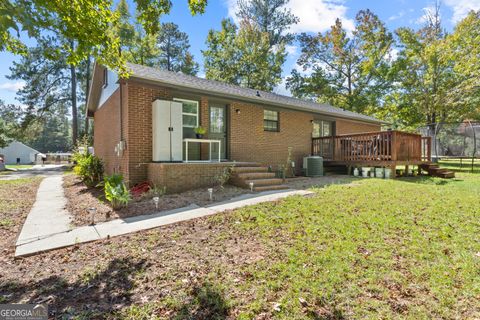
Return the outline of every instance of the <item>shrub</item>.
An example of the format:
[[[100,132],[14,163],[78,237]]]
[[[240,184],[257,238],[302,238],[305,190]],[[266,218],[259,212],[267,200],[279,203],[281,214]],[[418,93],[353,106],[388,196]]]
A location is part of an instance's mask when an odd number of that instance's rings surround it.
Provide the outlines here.
[[[131,198],[130,192],[123,181],[123,176],[119,174],[112,174],[114,175],[104,177],[104,187],[105,197],[111,204],[113,209],[118,209],[122,207],[127,205]]]
[[[224,185],[228,182],[231,176],[231,174],[233,170],[233,166],[228,167],[224,168],[222,172],[214,177],[215,184],[219,186],[222,190],[224,189]]]
[[[98,157],[94,155],[90,154],[86,151],[79,151],[73,154],[73,159],[76,164],[74,168],[74,172],[81,177],[82,181],[88,186],[93,186],[97,184],[102,178],[104,172],[104,168],[103,161]]]

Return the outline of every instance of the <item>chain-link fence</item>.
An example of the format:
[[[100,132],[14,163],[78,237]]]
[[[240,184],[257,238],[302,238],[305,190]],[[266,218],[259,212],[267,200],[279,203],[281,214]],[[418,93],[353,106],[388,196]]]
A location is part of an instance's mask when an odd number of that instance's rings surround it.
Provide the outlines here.
[[[418,128],[419,133],[423,136],[431,136],[432,146],[431,156],[433,161],[453,159],[458,159],[461,164],[467,165],[471,164],[472,173],[476,162],[480,157],[480,122],[468,121],[453,123],[437,123]]]

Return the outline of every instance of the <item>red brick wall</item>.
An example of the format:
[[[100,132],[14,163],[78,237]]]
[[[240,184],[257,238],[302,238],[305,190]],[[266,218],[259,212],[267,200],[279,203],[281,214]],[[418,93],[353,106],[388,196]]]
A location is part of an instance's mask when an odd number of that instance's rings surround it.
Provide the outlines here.
[[[337,135],[344,134],[350,134],[368,132],[380,131],[382,126],[374,124],[351,121],[340,119],[339,118],[336,122],[336,133]]]
[[[120,140],[119,110],[120,96],[118,90],[95,114],[95,149],[98,155],[105,160],[108,174],[119,170],[131,184],[138,183],[158,174],[148,173],[147,168],[152,158],[152,102],[157,99],[164,99],[171,100],[174,96],[168,88],[141,84],[129,81],[123,87],[124,110],[123,114],[124,124],[124,138],[126,142],[126,149],[122,157],[118,158],[114,152],[114,147]],[[288,155],[288,147],[292,147],[292,158],[296,164],[297,173],[300,172],[303,157],[311,153],[311,139],[313,115],[305,112],[284,110],[279,112],[280,132],[268,132],[263,130],[263,107],[245,103],[233,102],[229,106],[229,133],[228,137],[229,151],[228,157],[230,160],[259,162],[265,165],[277,166],[286,163]],[[347,120],[337,120],[336,125],[336,133],[340,134],[375,131],[379,131],[381,126]],[[206,128],[208,138],[209,120],[208,98],[203,96],[200,100],[200,125]],[[201,155],[205,156],[207,150],[202,150]],[[240,110],[239,114],[235,113],[236,108]],[[197,168],[201,171],[201,165]]]
[[[119,143],[121,138],[120,135],[120,88],[94,113],[94,148],[95,154],[103,160],[105,165],[105,173],[109,175],[115,173],[122,173],[128,179],[128,156],[126,152],[119,156],[115,151],[115,146]],[[125,129],[125,125],[124,128],[124,134],[126,134]],[[123,119],[125,124],[127,120]]]
[[[224,170],[232,165],[231,163],[151,163],[148,166],[148,180],[150,181],[159,187],[166,187],[168,193],[175,193],[203,187],[208,188],[216,185],[215,177],[221,174]]]
[[[265,165],[272,165],[275,167],[282,164],[286,164],[288,155],[288,147],[292,147],[292,158],[295,162],[298,174],[300,172],[302,160],[305,155],[309,155],[311,151],[311,145],[312,125],[313,115],[308,113],[295,111],[279,111],[279,120],[280,132],[274,132],[264,131],[263,124],[263,112],[264,108],[249,104],[239,103],[232,103],[230,113],[231,117],[229,138],[230,150],[230,159],[238,161],[250,161],[259,162]],[[239,114],[234,111],[237,109],[241,110]]]

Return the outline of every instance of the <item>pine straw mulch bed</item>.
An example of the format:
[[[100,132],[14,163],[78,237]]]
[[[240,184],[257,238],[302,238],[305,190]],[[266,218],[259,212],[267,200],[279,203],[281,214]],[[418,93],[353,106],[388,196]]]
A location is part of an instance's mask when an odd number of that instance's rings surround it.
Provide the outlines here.
[[[35,177],[33,178],[24,178],[12,180],[0,180],[0,263],[3,267],[8,266],[8,261],[13,256],[15,249],[15,244],[17,237],[30,210],[35,200],[38,187],[43,178],[41,177]],[[2,278],[0,271],[0,283]]]
[[[151,198],[135,199],[130,202],[128,206],[114,211],[104,198],[103,188],[89,188],[76,176],[72,174],[68,174],[64,176],[64,189],[67,200],[67,209],[71,214],[73,219],[72,223],[78,226],[87,225],[91,223],[91,217],[88,208],[96,207],[95,223],[105,222],[114,219],[123,218],[154,213],[188,206],[192,204],[203,206],[227,200],[239,195],[250,192],[248,190],[229,185],[225,185],[223,189],[219,187],[214,188],[214,201],[210,201],[206,188],[193,190],[176,194],[167,194],[160,197],[158,208],[157,210]]]

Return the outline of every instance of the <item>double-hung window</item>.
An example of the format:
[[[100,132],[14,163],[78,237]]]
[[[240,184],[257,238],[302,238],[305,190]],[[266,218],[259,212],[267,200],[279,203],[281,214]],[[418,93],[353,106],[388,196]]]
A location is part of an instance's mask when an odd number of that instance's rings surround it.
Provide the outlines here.
[[[278,132],[280,128],[279,127],[279,112],[277,111],[270,110],[264,109],[264,131],[267,131]]]
[[[328,121],[319,120],[315,120],[313,123],[312,137],[315,138],[332,136],[333,132],[332,127],[333,127],[332,122]]]
[[[177,101],[182,103],[182,109],[183,127],[190,128],[194,128],[199,126],[199,105],[198,101],[189,100],[181,99],[176,99],[175,97],[174,101]]]

